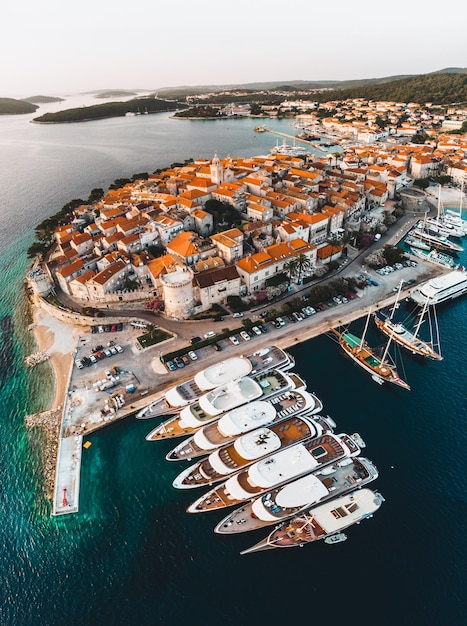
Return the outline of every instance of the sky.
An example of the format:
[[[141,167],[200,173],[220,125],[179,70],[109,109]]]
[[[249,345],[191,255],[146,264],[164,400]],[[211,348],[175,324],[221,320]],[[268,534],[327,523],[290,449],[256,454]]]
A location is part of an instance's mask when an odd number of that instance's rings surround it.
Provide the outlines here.
[[[117,0],[85,0],[71,4],[56,0],[14,2],[7,0],[0,10],[3,26],[0,41],[0,97],[26,97],[34,95],[61,95],[107,89],[156,89],[175,86],[236,84],[269,81],[314,80],[341,80],[427,73],[448,67],[467,67],[467,47],[465,37],[466,6],[464,0],[452,0],[446,7],[408,0],[393,0],[389,3],[378,3],[373,0],[336,0],[319,3],[315,0],[238,0],[228,3],[212,0],[140,0],[136,2]]]

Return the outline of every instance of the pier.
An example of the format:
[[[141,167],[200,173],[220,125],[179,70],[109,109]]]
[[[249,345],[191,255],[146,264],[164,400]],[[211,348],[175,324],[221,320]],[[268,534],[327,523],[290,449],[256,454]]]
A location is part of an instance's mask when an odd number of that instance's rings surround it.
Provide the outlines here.
[[[264,126],[264,132],[268,132],[272,134],[293,140],[295,142],[300,142],[304,144],[312,146],[315,149],[321,152],[326,153],[326,151],[323,147],[318,144],[305,139],[301,139],[293,135],[291,135],[277,131],[269,129]]]

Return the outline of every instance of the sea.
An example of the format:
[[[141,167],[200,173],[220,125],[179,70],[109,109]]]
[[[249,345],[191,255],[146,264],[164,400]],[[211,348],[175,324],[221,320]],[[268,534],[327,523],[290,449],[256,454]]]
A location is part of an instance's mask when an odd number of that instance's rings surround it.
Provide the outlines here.
[[[30,122],[35,115],[0,116],[0,316],[1,320],[0,403],[1,434],[0,441],[0,625],[5,626],[136,626],[193,624],[197,626],[295,623],[360,626],[441,626],[466,624],[466,395],[465,372],[467,299],[463,297],[438,308],[443,362],[426,362],[404,355],[403,370],[412,391],[377,384],[341,354],[337,345],[325,335],[292,348],[297,370],[324,403],[324,411],[337,422],[337,432],[359,433],[366,443],[364,454],[378,466],[379,477],[372,485],[386,500],[372,518],[347,530],[348,541],[330,546],[320,542],[302,547],[240,556],[239,552],[260,540],[267,532],[220,537],[212,530],[224,514],[189,515],[184,511],[196,493],[176,491],[170,484],[182,466],[165,461],[170,442],[147,442],[144,437],[158,421],[129,418],[88,437],[93,446],[83,450],[79,514],[53,519],[41,488],[41,433],[25,429],[25,415],[49,408],[53,395],[53,378],[48,362],[27,370],[23,358],[34,350],[23,280],[30,263],[25,254],[34,237],[34,227],[73,198],[86,199],[93,188],[108,188],[112,181],[188,159],[265,154],[282,138],[252,131],[259,120],[177,121],[162,113],[73,124],[39,125]],[[39,112],[92,103],[89,95],[68,95],[65,104],[41,106]],[[293,135],[291,120],[268,120],[267,127]],[[372,329],[366,339],[372,344],[383,341]],[[362,331],[364,319],[351,325],[355,333]],[[291,324],[290,333],[295,336],[300,327]],[[466,252],[459,259],[466,265]]]

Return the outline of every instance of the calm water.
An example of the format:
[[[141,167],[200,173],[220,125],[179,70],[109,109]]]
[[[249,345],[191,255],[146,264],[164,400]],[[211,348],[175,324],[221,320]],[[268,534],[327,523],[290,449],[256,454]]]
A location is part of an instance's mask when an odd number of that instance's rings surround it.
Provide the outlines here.
[[[194,494],[176,492],[170,485],[181,466],[164,461],[170,442],[147,443],[144,438],[155,422],[131,420],[109,427],[92,437],[92,448],[83,451],[80,514],[63,519],[50,519],[49,506],[42,500],[38,472],[39,440],[24,429],[24,415],[49,406],[51,376],[47,363],[27,371],[21,361],[32,348],[21,281],[28,264],[24,254],[33,237],[33,226],[74,197],[86,198],[93,187],[105,187],[117,178],[155,169],[189,157],[236,156],[265,153],[276,141],[272,135],[253,133],[254,120],[223,122],[175,122],[165,114],[59,126],[30,125],[27,117],[0,117],[0,215],[1,316],[11,315],[14,329],[12,349],[3,335],[1,376],[0,507],[1,624],[16,625],[175,625],[190,622],[197,625],[273,623],[286,618],[291,622],[363,625],[440,625],[465,623],[466,503],[465,457],[466,433],[466,406],[464,372],[466,298],[456,301],[439,311],[444,362],[427,364],[407,357],[403,361],[412,392],[378,386],[342,356],[334,343],[324,336],[294,349],[298,370],[322,400],[342,432],[359,432],[367,443],[366,453],[378,467],[381,475],[374,484],[387,499],[374,518],[348,530],[349,541],[334,547],[320,543],[288,551],[276,551],[241,557],[238,552],[258,540],[264,533],[221,538],[211,532],[223,514],[189,516],[184,512]],[[294,134],[288,121],[275,121],[274,128]]]

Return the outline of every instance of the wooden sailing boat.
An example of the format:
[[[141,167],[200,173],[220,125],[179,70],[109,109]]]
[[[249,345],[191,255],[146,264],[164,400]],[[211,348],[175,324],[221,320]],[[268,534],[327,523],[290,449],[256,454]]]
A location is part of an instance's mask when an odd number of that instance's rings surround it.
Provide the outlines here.
[[[371,313],[369,310],[362,338],[359,338],[347,331],[341,332],[333,328],[329,330],[338,338],[338,342],[341,347],[348,356],[371,375],[372,379],[379,384],[386,382],[390,382],[410,391],[410,386],[403,380],[399,377],[394,364],[390,362],[388,352],[392,337],[389,338],[381,358],[367,345],[365,338]]]
[[[443,360],[439,350],[439,338],[437,321],[434,307],[432,307],[433,315],[433,324],[430,323],[430,329],[432,336],[432,338],[434,334],[438,351],[434,348],[435,343],[432,339],[430,342],[423,341],[419,336],[420,328],[427,314],[428,306],[428,300],[426,300],[413,333],[401,323],[397,323],[393,321],[394,314],[399,305],[399,301],[402,285],[401,280],[395,303],[389,316],[381,311],[376,311],[373,315],[375,323],[379,330],[392,340],[411,352],[435,360]]]

